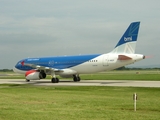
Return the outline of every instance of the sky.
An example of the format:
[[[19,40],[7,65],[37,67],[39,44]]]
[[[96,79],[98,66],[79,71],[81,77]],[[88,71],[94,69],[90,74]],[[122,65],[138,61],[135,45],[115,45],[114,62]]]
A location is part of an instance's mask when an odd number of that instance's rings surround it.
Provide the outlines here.
[[[19,60],[30,57],[41,57],[50,56],[71,55],[84,54],[107,53],[112,51],[127,28],[131,22],[139,21],[141,22],[137,44],[136,49],[136,54],[143,54],[151,57],[131,65],[131,66],[135,67],[144,66],[151,66],[149,65],[160,67],[160,34],[160,12],[160,0],[131,0],[133,1],[125,0],[78,0],[80,1],[74,0],[0,0],[0,65],[0,69],[9,69],[13,67]]]

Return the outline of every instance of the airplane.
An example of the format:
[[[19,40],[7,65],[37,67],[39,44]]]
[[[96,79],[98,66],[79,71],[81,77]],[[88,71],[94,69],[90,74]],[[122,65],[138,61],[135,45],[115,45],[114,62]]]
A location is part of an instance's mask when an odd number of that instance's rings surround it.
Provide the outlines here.
[[[138,34],[139,30],[140,22],[134,22],[129,25],[129,26],[115,47],[111,52],[102,54],[79,55],[71,56],[61,56],[45,57],[29,58],[23,59],[18,62],[13,69],[14,71],[15,72],[25,74],[26,81],[28,82],[31,80],[36,80],[45,79],[47,75],[51,75],[51,82],[53,83],[57,83],[59,82],[59,78],[55,77],[58,75],[64,78],[73,78],[73,81],[77,82],[81,80],[80,76],[78,75],[83,74],[88,74],[105,71],[109,71],[127,65],[132,64],[143,59],[145,59],[145,56],[141,54],[135,54],[135,51]]]

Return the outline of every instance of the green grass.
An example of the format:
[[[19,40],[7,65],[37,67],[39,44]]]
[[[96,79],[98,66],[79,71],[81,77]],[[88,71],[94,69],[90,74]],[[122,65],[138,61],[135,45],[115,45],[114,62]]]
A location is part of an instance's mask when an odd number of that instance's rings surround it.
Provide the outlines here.
[[[81,79],[88,80],[152,80],[156,81],[160,80],[160,74],[111,74],[113,75],[109,74],[93,74],[91,75],[82,75]]]
[[[51,87],[43,86],[21,85],[10,85],[4,84],[0,86],[0,120],[15,120],[13,119],[20,120],[60,120],[159,120],[160,118],[160,88],[144,88],[122,87],[102,87],[98,86],[82,87]],[[135,91],[138,95],[137,108],[137,112],[134,112],[132,96]]]
[[[118,71],[114,70],[116,71],[111,71],[99,73],[87,75],[81,75],[81,78],[87,80],[95,80],[93,79],[98,80],[158,80],[156,81],[160,80],[160,71],[154,70],[140,70],[134,71],[136,70],[122,71]]]

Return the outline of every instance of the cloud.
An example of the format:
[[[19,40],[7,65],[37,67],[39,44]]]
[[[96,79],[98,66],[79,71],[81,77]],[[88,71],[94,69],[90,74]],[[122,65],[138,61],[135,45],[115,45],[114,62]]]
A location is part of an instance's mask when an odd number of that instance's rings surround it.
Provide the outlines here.
[[[118,1],[116,0],[101,0],[97,1],[89,0],[85,1],[85,0],[78,1],[70,0],[60,0],[62,1],[54,0],[14,0],[6,1],[2,0],[0,6],[0,13],[1,11],[0,20],[0,50],[5,52],[0,52],[2,64],[2,68],[9,68],[15,64],[15,62],[22,58],[28,57],[41,56],[64,55],[81,54],[102,53],[106,53],[111,51],[117,43],[120,38],[130,23],[134,21],[141,21],[141,25],[137,47],[137,53],[151,54],[154,53],[157,57],[151,61],[153,62],[159,64],[160,57],[158,54],[160,41],[159,34],[160,31],[158,26],[160,21],[159,8],[159,0],[153,1],[148,0],[142,1],[137,0],[128,2],[127,0]],[[142,64],[147,64],[152,63],[145,60]]]

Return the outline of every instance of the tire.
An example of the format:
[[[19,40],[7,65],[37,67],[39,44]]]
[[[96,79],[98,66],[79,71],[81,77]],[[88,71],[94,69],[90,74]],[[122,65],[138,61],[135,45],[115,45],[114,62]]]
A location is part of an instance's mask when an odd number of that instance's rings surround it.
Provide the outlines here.
[[[59,81],[59,79],[57,78],[52,78],[51,81],[53,83],[58,83]]]
[[[59,83],[59,79],[58,78],[54,78],[56,79],[56,83]]]
[[[30,80],[26,79],[26,82],[30,82]]]

